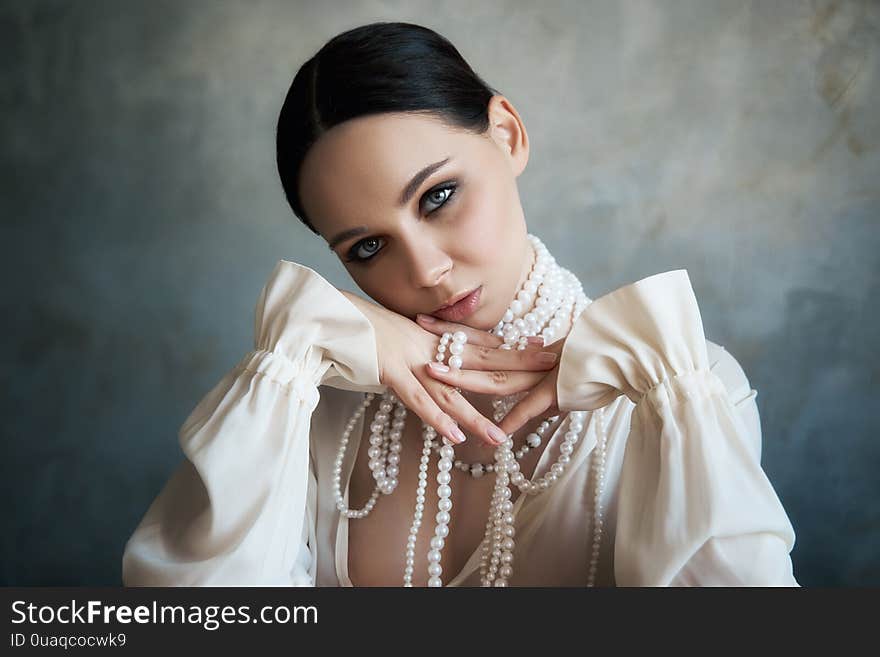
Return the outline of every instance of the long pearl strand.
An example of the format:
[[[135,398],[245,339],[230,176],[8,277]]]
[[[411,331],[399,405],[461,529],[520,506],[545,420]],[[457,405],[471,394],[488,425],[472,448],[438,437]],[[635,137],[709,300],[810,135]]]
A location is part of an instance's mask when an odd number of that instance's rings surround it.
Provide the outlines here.
[[[409,534],[405,554],[404,587],[412,587],[412,576],[414,567],[415,549],[419,528],[423,517],[428,466],[431,450],[431,443],[436,432],[431,426],[425,430],[425,435],[422,454],[419,467],[418,483],[413,521]],[[444,545],[445,534],[441,537],[438,533],[431,541],[431,551],[429,555],[429,562],[439,564],[441,552]],[[436,552],[436,561],[431,561],[431,557]]]
[[[405,552],[404,586],[412,586],[416,541],[423,517],[430,456],[433,450],[439,454],[437,478],[438,512],[428,555],[428,587],[442,587],[440,562],[451,516],[451,470],[458,469],[478,478],[488,471],[497,474],[482,545],[481,582],[484,586],[507,586],[512,575],[515,530],[510,485],[516,485],[522,493],[535,495],[547,490],[562,477],[584,425],[585,411],[572,411],[567,416],[569,423],[557,460],[543,477],[532,483],[519,472],[518,459],[541,444],[541,437],[559,416],[546,419],[515,453],[510,437],[496,449],[494,464],[467,464],[453,459],[454,449],[444,437],[442,448],[438,443],[436,430],[423,423],[423,444],[414,512]],[[552,343],[570,319],[572,323],[589,303],[577,278],[559,266],[537,236],[528,235],[537,256],[527,280],[492,333],[504,339],[499,348],[524,350],[529,336],[540,334],[546,344]],[[369,392],[345,427],[333,471],[335,501],[338,509],[346,518],[362,518],[370,513],[380,494],[391,495],[398,485],[401,441],[407,410],[390,389],[384,393],[370,427],[370,466],[376,485],[363,509],[348,509],[341,491],[342,462],[352,432],[358,420],[376,397]],[[594,500],[593,540],[587,586],[594,585],[604,520],[601,502],[604,487],[605,439],[603,411],[599,408],[597,415],[600,438],[593,454]],[[438,346],[436,360],[442,362],[448,351],[450,367],[459,368],[466,336],[460,331],[453,335],[444,334]],[[493,417],[498,423],[527,392],[520,392],[493,400]]]
[[[607,452],[607,434],[605,428],[605,420],[604,409],[599,408],[597,412],[597,426],[598,440],[592,456],[591,466],[594,483],[593,543],[589,566],[587,587],[593,587],[595,582],[604,523],[604,512],[602,501],[605,485],[605,468]]]

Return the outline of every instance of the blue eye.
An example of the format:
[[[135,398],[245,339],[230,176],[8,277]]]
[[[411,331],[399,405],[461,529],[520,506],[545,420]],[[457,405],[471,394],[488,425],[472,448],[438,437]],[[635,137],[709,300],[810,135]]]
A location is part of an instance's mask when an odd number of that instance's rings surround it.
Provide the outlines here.
[[[372,237],[362,240],[353,246],[348,255],[350,261],[360,262],[370,260],[378,250],[378,247],[369,247],[366,245],[372,245],[379,242],[381,238]],[[360,249],[365,246],[367,255],[361,255]]]
[[[455,182],[449,182],[426,192],[421,198],[420,209],[424,211],[425,204],[434,204],[434,207],[425,212],[426,216],[432,214],[443,207],[455,193],[457,185]],[[358,242],[352,246],[347,255],[346,262],[367,263],[381,248],[378,244],[384,240],[377,237],[369,237]]]
[[[448,183],[427,192],[423,197],[423,201],[426,201],[436,203],[436,207],[430,210],[427,215],[443,206],[452,196],[455,193],[456,187],[455,183]]]

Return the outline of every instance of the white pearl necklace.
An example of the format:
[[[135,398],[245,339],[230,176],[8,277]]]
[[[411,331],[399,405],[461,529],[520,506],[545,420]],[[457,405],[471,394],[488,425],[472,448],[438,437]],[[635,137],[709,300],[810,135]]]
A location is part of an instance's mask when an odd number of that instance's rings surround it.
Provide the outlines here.
[[[473,477],[480,477],[486,472],[495,472],[496,480],[483,540],[480,572],[482,586],[507,586],[513,572],[514,518],[510,484],[516,485],[522,493],[535,495],[547,490],[562,477],[584,425],[585,411],[572,411],[567,416],[569,423],[557,460],[546,474],[537,481],[529,481],[520,473],[518,461],[531,449],[540,446],[542,436],[559,415],[543,421],[536,431],[527,436],[525,445],[514,453],[510,437],[496,449],[494,464],[469,464],[453,460],[454,450],[445,438],[443,446],[436,444],[437,431],[423,423],[423,443],[413,519],[405,550],[404,586],[411,587],[417,537],[423,517],[429,460],[432,450],[439,454],[437,479],[438,511],[428,554],[428,587],[442,587],[442,550],[449,532],[450,512],[452,505],[451,472],[453,468],[468,472]],[[558,265],[537,236],[528,235],[537,255],[529,277],[492,333],[505,341],[499,348],[525,350],[528,336],[541,334],[545,344],[550,344],[569,322],[573,322],[589,302],[577,278]],[[398,484],[401,441],[407,410],[390,389],[385,392],[370,427],[369,466],[376,484],[363,508],[356,510],[347,507],[341,489],[342,461],[352,432],[360,416],[373,401],[374,393],[368,393],[345,427],[333,469],[334,492],[337,509],[347,518],[362,518],[369,514],[380,494],[391,495]],[[603,410],[597,409],[597,446],[593,453],[594,501],[593,540],[587,586],[594,585],[604,521],[601,500],[604,490],[604,472],[606,441]],[[459,368],[467,334],[458,332],[442,335],[435,359],[442,362],[448,349],[450,367]],[[498,398],[493,403],[495,422],[501,421],[526,392]]]
[[[541,422],[534,432],[527,435],[525,444],[513,453],[516,460],[521,460],[531,449],[539,447],[542,443],[542,438],[546,433],[550,426],[557,420],[559,416],[554,416]],[[494,471],[494,465],[491,463],[485,464],[477,462],[473,463],[469,463],[459,460],[454,460],[453,467],[467,473],[474,478],[480,478],[484,475]],[[439,455],[440,453],[440,446],[435,444],[432,449]],[[499,422],[502,417],[495,420]]]

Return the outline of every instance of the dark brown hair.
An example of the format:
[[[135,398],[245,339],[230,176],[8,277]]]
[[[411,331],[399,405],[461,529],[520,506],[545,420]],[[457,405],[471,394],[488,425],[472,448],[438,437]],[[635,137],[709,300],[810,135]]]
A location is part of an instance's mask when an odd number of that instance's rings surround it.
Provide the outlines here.
[[[314,232],[319,234],[304,212],[298,189],[300,168],[309,149],[324,132],[347,120],[363,116],[388,112],[416,112],[434,115],[449,125],[481,134],[488,129],[488,102],[497,92],[479,77],[450,42],[434,31],[415,24],[396,22],[377,22],[352,29],[334,37],[298,70],[289,89],[279,115],[276,136],[276,161],[284,193],[295,215]]]

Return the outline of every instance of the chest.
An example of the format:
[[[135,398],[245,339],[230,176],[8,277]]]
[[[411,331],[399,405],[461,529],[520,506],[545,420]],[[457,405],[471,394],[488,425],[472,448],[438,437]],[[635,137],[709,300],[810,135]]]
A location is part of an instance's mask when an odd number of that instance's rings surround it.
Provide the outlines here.
[[[423,440],[421,419],[413,413],[408,413],[401,442],[398,485],[390,496],[380,495],[372,511],[366,517],[348,520],[348,564],[349,578],[355,586],[402,586],[406,544],[413,521]],[[449,534],[446,538],[441,561],[444,585],[459,574],[483,540],[489,507],[495,484],[495,475],[491,473],[475,478],[457,468],[452,468],[452,507],[450,511]],[[427,555],[434,532],[438,503],[436,475],[438,455],[433,451],[430,458],[423,514],[416,543],[413,586],[425,586],[427,582]],[[378,406],[378,399],[367,409],[349,486],[349,508],[361,509],[374,490],[375,482],[368,466],[369,454],[370,422]],[[519,460],[521,473],[531,478],[549,441],[545,439],[538,448],[532,449]],[[467,455],[455,455],[466,462],[494,463],[494,449],[469,446]],[[513,437],[515,449],[524,443],[524,438],[540,424],[541,420],[533,420],[520,429]],[[516,502],[521,492],[513,485],[511,501]],[[554,425],[545,435],[551,436]],[[469,437],[475,443],[480,439]]]

